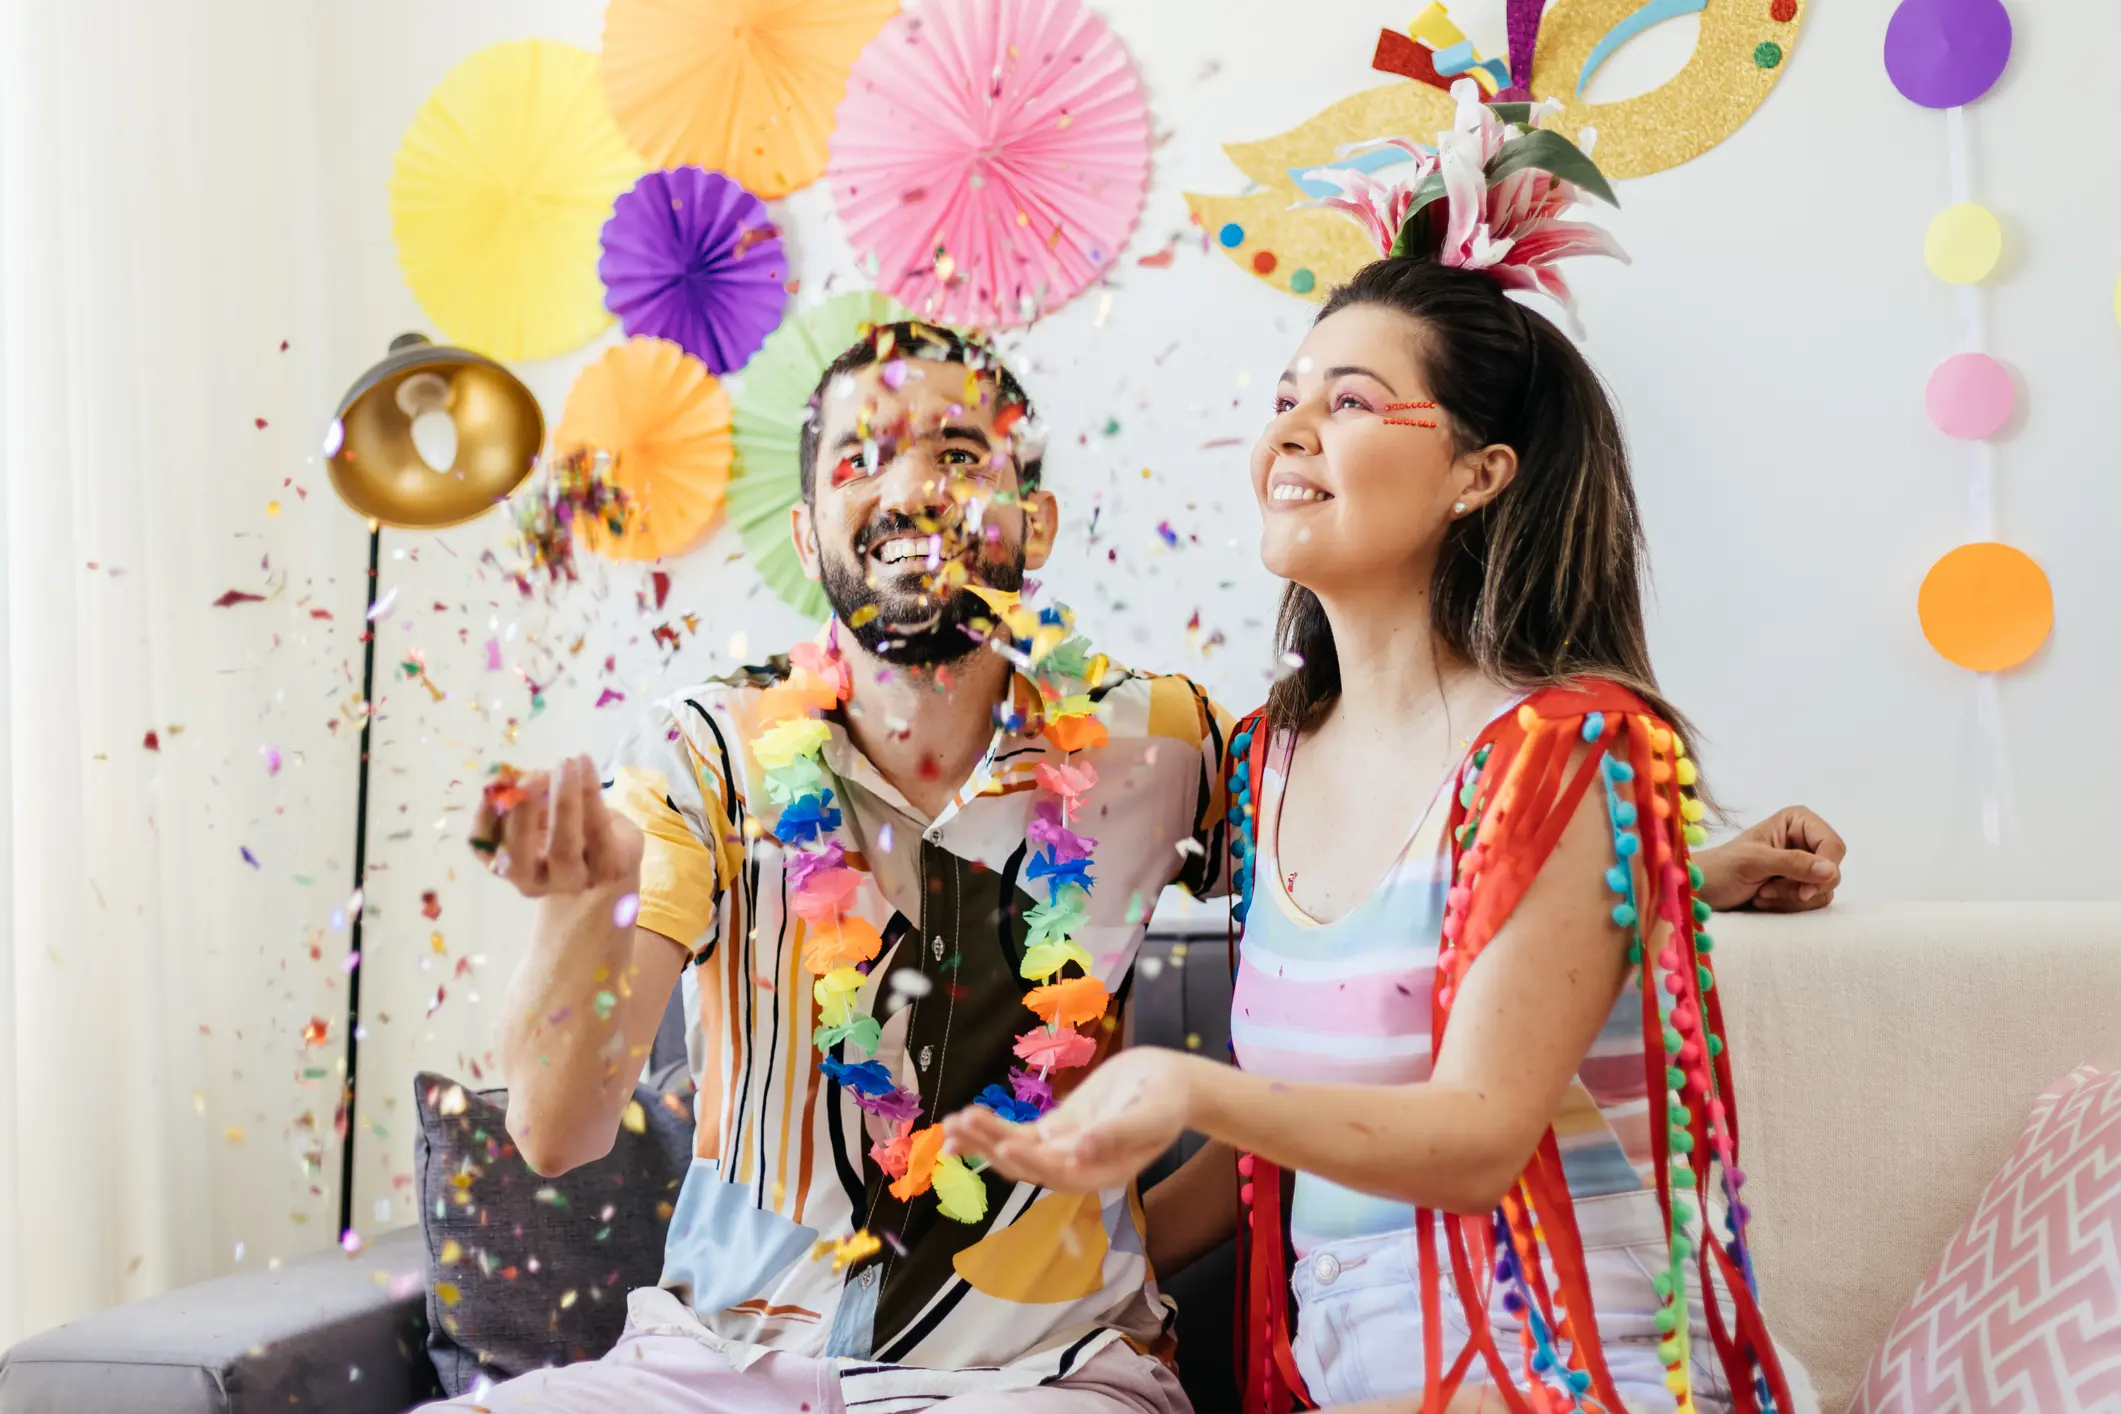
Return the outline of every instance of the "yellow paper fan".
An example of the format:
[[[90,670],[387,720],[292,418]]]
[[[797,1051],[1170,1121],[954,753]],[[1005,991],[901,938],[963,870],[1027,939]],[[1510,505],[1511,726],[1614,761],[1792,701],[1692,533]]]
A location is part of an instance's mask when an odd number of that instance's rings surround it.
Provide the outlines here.
[[[584,370],[569,394],[553,443],[558,453],[589,449],[611,457],[610,478],[627,496],[626,530],[616,538],[591,525],[584,537],[591,549],[614,559],[651,560],[682,551],[698,539],[720,512],[732,465],[731,404],[727,392],[701,362],[667,340],[639,338],[613,348]]]
[[[694,165],[725,173],[762,198],[775,199],[816,179],[825,169],[835,114],[855,59],[899,6],[898,0],[610,0],[603,35],[603,70],[610,107],[626,137],[658,166]]]
[[[576,47],[539,38],[496,44],[465,59],[444,78],[415,115],[397,154],[390,186],[390,208],[400,265],[421,306],[452,340],[501,359],[542,359],[582,345],[611,323],[597,269],[600,232],[616,200],[646,169],[615,126],[605,102],[595,55]]]

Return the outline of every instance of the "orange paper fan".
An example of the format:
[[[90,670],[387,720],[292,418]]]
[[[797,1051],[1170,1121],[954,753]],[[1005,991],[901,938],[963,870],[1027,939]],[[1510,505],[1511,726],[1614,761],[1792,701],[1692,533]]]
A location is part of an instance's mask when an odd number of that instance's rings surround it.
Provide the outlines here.
[[[731,406],[727,392],[699,361],[668,340],[640,338],[615,347],[585,369],[570,392],[553,442],[558,453],[590,449],[611,457],[610,480],[627,495],[626,530],[616,538],[591,525],[585,538],[592,549],[614,559],[652,560],[676,553],[697,540],[719,514],[732,465]]]
[[[726,174],[763,199],[778,198],[815,180],[825,169],[834,116],[855,58],[899,7],[898,0],[610,0],[602,47],[606,95],[622,133],[653,163],[666,167],[690,164]]]

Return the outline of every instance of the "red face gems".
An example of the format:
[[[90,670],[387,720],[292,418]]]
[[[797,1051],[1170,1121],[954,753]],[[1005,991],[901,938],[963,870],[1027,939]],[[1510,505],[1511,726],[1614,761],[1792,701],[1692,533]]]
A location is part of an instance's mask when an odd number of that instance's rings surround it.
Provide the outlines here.
[[[1383,411],[1387,413],[1408,410],[1434,410],[1438,405],[1432,401],[1415,401],[1384,404]],[[1384,420],[1387,424],[1433,429],[1438,427],[1439,423],[1434,420],[1387,416]]]

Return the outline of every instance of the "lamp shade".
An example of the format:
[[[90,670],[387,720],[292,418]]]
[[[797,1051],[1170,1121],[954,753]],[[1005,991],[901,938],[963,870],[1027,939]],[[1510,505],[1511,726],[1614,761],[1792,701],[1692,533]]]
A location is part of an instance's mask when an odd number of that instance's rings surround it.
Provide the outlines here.
[[[393,341],[390,355],[363,374],[342,400],[326,439],[330,480],[342,500],[363,517],[396,528],[437,529],[472,520],[506,497],[534,470],[546,432],[541,410],[528,388],[498,362],[463,349],[433,344],[423,336],[408,333]]]

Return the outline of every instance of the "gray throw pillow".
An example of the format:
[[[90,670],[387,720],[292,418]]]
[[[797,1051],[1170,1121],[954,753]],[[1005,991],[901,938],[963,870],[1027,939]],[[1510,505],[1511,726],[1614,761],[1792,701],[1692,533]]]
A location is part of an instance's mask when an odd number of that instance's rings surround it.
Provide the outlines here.
[[[610,1155],[556,1178],[540,1178],[521,1158],[505,1128],[506,1090],[474,1091],[446,1077],[423,1072],[414,1080],[420,1123],[414,1163],[429,1267],[428,1346],[441,1385],[451,1397],[466,1394],[482,1375],[497,1381],[538,1368],[600,1357],[614,1344],[624,1325],[628,1291],[657,1283],[667,1228],[692,1149],[692,1100],[681,1074],[674,1092],[639,1086]]]

